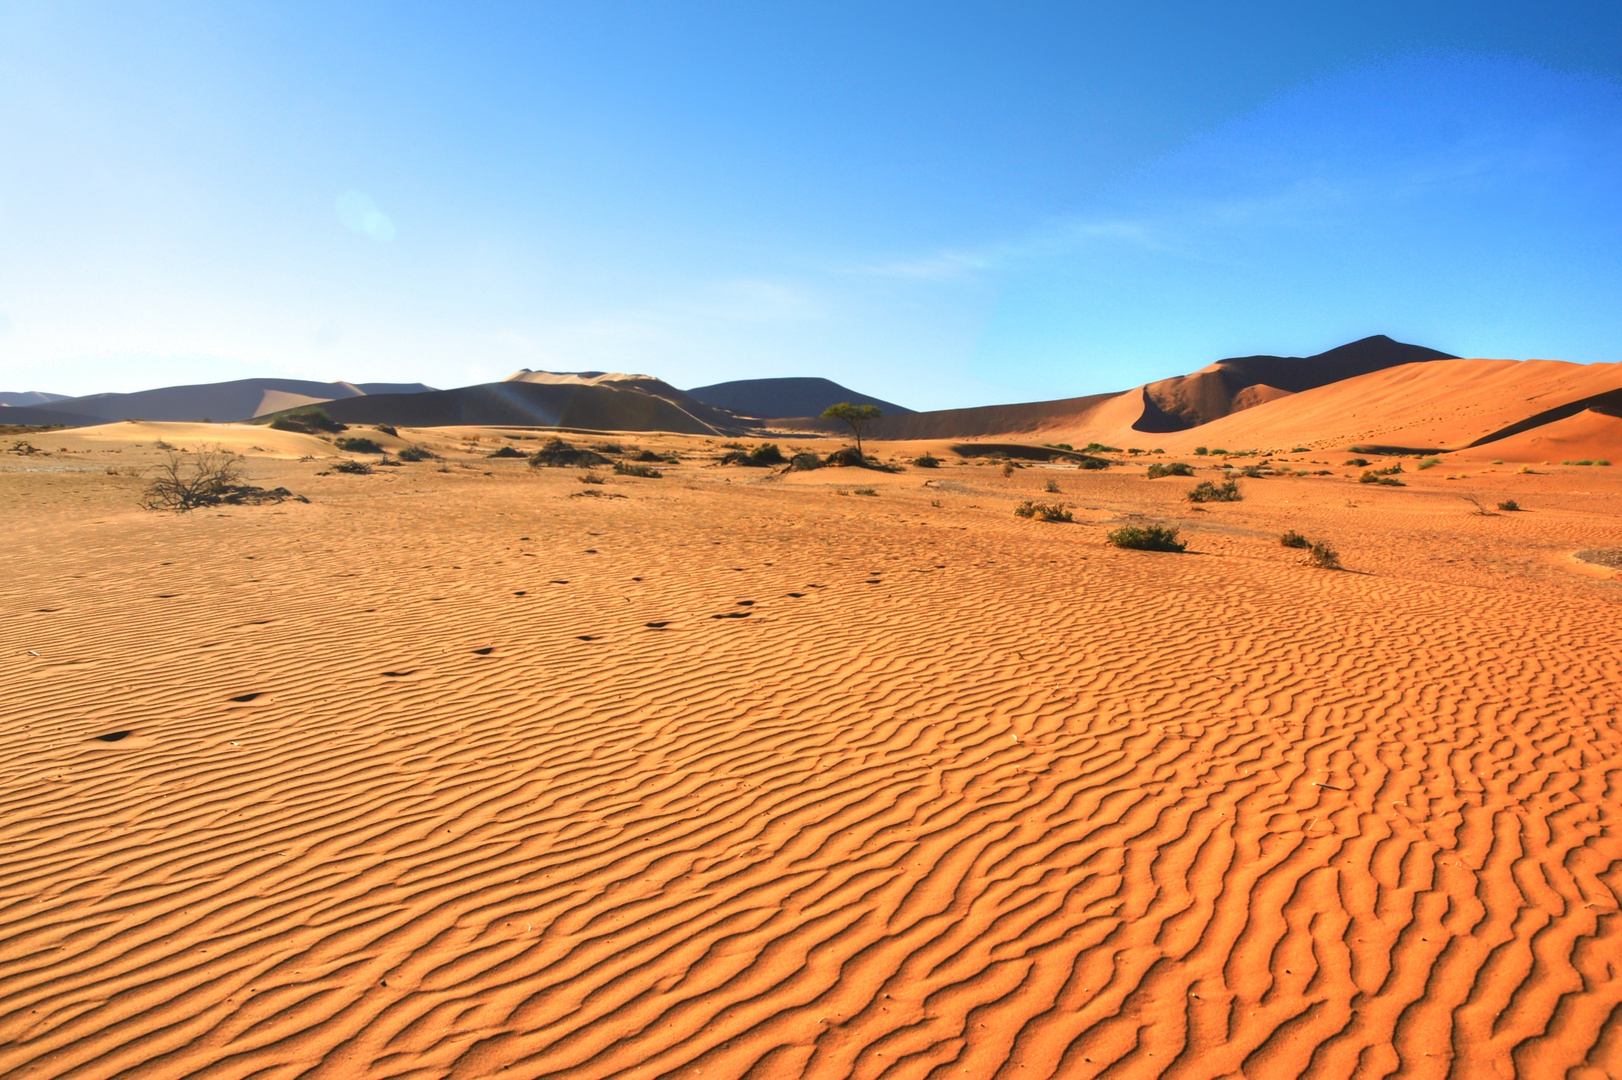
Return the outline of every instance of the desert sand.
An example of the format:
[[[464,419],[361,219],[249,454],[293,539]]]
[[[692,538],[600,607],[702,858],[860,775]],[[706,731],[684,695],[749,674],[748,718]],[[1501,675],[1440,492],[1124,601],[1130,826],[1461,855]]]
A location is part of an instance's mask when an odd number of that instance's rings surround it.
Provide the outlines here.
[[[1275,456],[1292,474],[1240,480],[1244,501],[1193,506],[1183,494],[1218,472],[1189,432],[1144,438],[1200,467],[1194,478],[1147,479],[1140,459],[1103,471],[961,460],[942,443],[878,444],[881,458],[937,453],[939,469],[776,471],[718,466],[719,440],[652,434],[570,438],[680,454],[657,480],[487,458],[504,443],[532,450],[545,432],[400,431],[442,458],[342,476],[320,438],[259,428],[144,424],[43,434],[38,455],[0,455],[0,600],[6,685],[0,721],[0,1074],[9,1077],[1572,1077],[1622,1076],[1622,791],[1622,580],[1574,552],[1622,549],[1622,466],[1519,466],[1459,457],[1422,471],[1409,458],[1401,487],[1359,484],[1344,447]],[[255,485],[283,485],[311,501],[158,515],[135,505],[160,440],[240,449]],[[1151,521],[1182,528],[1186,554],[1118,550],[1103,543],[1107,529]],[[1286,528],[1333,543],[1346,569],[1314,569],[1277,541]],[[1074,524],[1039,523],[1011,513],[1028,498],[1067,503]],[[1256,405],[1209,427],[1312,404],[1312,390]],[[1488,427],[1497,414],[1465,408],[1447,431]],[[1551,433],[1604,443],[1592,416]],[[1417,405],[1401,431],[1441,431]]]

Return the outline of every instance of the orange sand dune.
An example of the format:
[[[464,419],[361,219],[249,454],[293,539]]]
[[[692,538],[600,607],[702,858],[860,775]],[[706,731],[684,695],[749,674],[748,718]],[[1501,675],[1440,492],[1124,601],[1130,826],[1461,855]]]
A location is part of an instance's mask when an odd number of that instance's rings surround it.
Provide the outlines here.
[[[1373,490],[1340,476],[1243,480],[1244,502],[1191,507],[1187,480],[1041,466],[775,472],[717,466],[718,441],[657,436],[620,445],[682,454],[658,479],[546,469],[484,455],[503,441],[422,433],[443,457],[349,477],[276,449],[250,457],[254,483],[285,485],[311,501],[164,516],[135,510],[140,468],[158,460],[144,429],[141,442],[53,431],[42,455],[0,455],[0,624],[6,627],[0,741],[0,1071],[6,1078],[849,1077],[1602,1077],[1622,1074],[1622,793],[1622,582],[1569,572],[1571,551],[1622,548],[1622,469],[1505,470]],[[1192,544],[1181,556],[1107,548],[1103,533],[1127,521],[1177,524]],[[1334,542],[1349,570],[1313,570],[1276,540],[1285,527]],[[1032,497],[1068,503],[1076,524],[1036,524],[1011,512]],[[1481,517],[1459,492],[1528,509]]]
[[[1152,436],[1169,450],[1185,451],[1195,445],[1230,448],[1286,448],[1299,444],[1337,447],[1366,443],[1422,448],[1460,448],[1534,415],[1577,400],[1622,388],[1622,364],[1575,364],[1562,362],[1463,359],[1434,361],[1386,369],[1267,402],[1187,431]],[[1130,433],[1118,431],[1111,438],[1128,438]]]

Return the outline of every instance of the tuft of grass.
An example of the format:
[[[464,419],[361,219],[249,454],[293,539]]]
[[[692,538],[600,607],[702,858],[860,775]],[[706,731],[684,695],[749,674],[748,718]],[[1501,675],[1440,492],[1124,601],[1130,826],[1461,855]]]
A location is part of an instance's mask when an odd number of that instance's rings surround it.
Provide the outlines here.
[[[1293,530],[1289,530],[1282,534],[1280,541],[1281,545],[1287,548],[1302,549],[1309,547],[1309,542],[1305,536]]]
[[[1005,477],[1011,477],[1015,470],[1015,465],[1011,462],[1004,462],[1002,469],[1002,475]]]
[[[1324,541],[1315,541],[1309,547],[1303,561],[1308,565],[1325,569],[1342,569],[1338,554],[1333,547]]]
[[[330,470],[341,473],[356,475],[367,475],[373,473],[373,467],[371,463],[362,460],[350,459],[340,459],[330,464]]]
[[[662,478],[662,472],[648,465],[622,462],[616,462],[613,469],[615,474],[647,478]]]
[[[1190,491],[1186,497],[1188,501],[1196,503],[1215,502],[1232,502],[1241,501],[1243,497],[1235,480],[1229,479],[1219,486],[1210,481],[1203,481]]]
[[[1047,522],[1073,522],[1073,516],[1071,511],[1061,505],[1037,502],[1027,500],[1014,509],[1014,513],[1019,517]]]
[[[853,494],[865,496],[877,496],[877,491],[870,487],[862,487],[853,489]]]
[[[1168,552],[1183,552],[1187,543],[1178,539],[1179,530],[1158,525],[1145,526],[1124,526],[1108,533],[1106,539],[1113,546],[1126,549]]]
[[[1508,499],[1497,503],[1497,507],[1500,511],[1513,512],[1520,511],[1521,509],[1516,501],[1512,499]]]
[[[942,462],[941,460],[926,452],[926,453],[913,459],[911,463],[916,467],[927,468],[936,468],[940,466]]]
[[[1155,479],[1167,476],[1194,476],[1194,470],[1191,465],[1182,462],[1156,463],[1149,464],[1147,471],[1147,479]]]
[[[418,462],[430,459],[436,455],[421,446],[413,445],[402,449],[397,456],[401,461]]]
[[[1044,482],[1043,489],[1046,493],[1055,494],[1062,492],[1060,486],[1056,479],[1049,477]]]
[[[589,471],[577,477],[582,484],[595,485],[600,485],[604,483],[604,477],[598,474]]]
[[[1417,465],[1417,469],[1422,471],[1436,466],[1441,464],[1441,459],[1435,456],[1420,460]]]

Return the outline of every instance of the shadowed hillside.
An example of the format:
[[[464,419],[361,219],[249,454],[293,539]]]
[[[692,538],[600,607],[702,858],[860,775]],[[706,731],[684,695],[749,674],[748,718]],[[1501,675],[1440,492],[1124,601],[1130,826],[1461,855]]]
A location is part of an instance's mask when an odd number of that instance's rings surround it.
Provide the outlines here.
[[[844,402],[860,405],[877,405],[888,415],[912,415],[913,410],[851,390],[828,379],[807,377],[790,377],[731,381],[693,388],[686,393],[703,402],[745,416],[770,419],[819,416],[829,406]]]
[[[422,384],[322,382],[288,379],[258,378],[215,383],[174,386],[129,393],[110,393],[59,399],[41,407],[42,411],[94,418],[92,422],[138,419],[169,422],[238,422],[293,406],[378,393],[410,393],[431,390]],[[83,423],[66,419],[37,422]]]

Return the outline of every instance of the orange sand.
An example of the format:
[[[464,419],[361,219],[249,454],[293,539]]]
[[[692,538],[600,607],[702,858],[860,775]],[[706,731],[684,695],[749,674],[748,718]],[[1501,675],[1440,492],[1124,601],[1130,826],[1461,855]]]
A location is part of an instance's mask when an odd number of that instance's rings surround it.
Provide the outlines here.
[[[719,447],[691,437],[621,437],[688,455],[661,480],[580,477],[458,450],[460,432],[412,433],[449,457],[361,476],[319,475],[296,437],[256,430],[255,483],[287,486],[312,501],[165,517],[134,508],[141,480],[106,470],[150,465],[156,452],[98,429],[37,437],[50,456],[0,456],[0,601],[7,689],[0,710],[0,1072],[5,1077],[1368,1077],[1614,1076],[1622,1072],[1622,847],[1616,765],[1622,745],[1622,581],[1572,572],[1571,551],[1622,545],[1622,467],[1411,472],[1403,489],[1358,485],[1334,457],[1333,476],[1244,480],[1245,502],[1190,507],[1186,479],[987,465],[792,474],[707,466]],[[1126,520],[1179,523],[1193,544],[1184,556],[1113,550],[1102,534]],[[1311,570],[1276,542],[1285,527],[1334,542],[1348,571]],[[1010,513],[1028,497],[1070,502],[1076,525],[1034,524]],[[1459,494],[1518,500],[1527,512],[1479,517]]]

